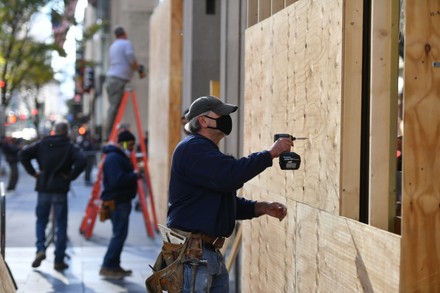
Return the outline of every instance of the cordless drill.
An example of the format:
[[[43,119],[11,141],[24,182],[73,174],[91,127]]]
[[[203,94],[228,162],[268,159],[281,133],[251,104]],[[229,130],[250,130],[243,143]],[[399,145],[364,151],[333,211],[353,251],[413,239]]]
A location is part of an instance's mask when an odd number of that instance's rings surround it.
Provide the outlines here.
[[[145,74],[145,69],[144,65],[140,64],[138,66],[138,70],[139,78],[142,79],[145,77],[146,73]]]
[[[301,162],[301,157],[297,154],[294,152],[283,152],[279,157],[279,164],[281,169],[284,170],[295,170],[299,169]],[[300,137],[293,137],[292,135],[288,134],[275,134],[274,137],[274,141],[278,140],[280,138],[289,138],[293,141],[298,140],[303,140],[308,138]]]

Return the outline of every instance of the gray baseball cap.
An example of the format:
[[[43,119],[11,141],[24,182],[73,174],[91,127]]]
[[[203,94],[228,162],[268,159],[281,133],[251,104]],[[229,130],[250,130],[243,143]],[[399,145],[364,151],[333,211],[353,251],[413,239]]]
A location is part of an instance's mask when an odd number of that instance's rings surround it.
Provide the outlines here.
[[[225,116],[230,114],[234,112],[238,109],[238,106],[222,102],[219,98],[212,96],[203,96],[195,100],[191,105],[188,112],[185,116],[188,121],[201,114],[206,112],[211,111],[221,116]]]

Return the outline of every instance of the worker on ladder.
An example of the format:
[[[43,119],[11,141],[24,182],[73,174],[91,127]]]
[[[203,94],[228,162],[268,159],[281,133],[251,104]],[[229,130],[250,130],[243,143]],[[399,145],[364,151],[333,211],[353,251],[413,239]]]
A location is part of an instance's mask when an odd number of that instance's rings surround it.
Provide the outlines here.
[[[132,44],[128,39],[127,35],[123,27],[117,27],[114,31],[116,39],[109,48],[109,68],[106,75],[106,85],[109,103],[110,105],[107,114],[106,134],[105,139],[107,140],[110,136],[115,118],[125,90],[126,84],[131,80],[134,71],[138,71],[140,79],[141,78],[145,77],[144,70],[144,66],[137,62]]]

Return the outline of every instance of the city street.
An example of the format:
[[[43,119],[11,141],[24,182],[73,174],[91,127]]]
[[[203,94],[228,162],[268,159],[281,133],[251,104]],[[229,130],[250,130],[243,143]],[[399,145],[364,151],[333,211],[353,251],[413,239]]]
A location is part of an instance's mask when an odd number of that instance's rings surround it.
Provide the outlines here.
[[[122,254],[121,267],[133,270],[133,275],[122,280],[110,280],[102,279],[99,275],[99,271],[106,248],[111,235],[111,225],[109,221],[103,223],[97,220],[91,237],[88,241],[78,232],[92,188],[84,183],[84,172],[72,185],[69,194],[69,215],[68,234],[69,240],[67,252],[68,256],[66,260],[70,267],[62,273],[53,269],[54,252],[54,244],[50,245],[46,253],[47,257],[38,268],[32,268],[31,264],[35,256],[35,208],[37,196],[34,190],[34,179],[19,166],[19,182],[14,193],[6,195],[6,239],[5,260],[11,271],[18,288],[17,292],[25,293],[74,292],[102,293],[115,292],[146,292],[144,282],[151,272],[149,265],[153,265],[161,246],[161,239],[158,233],[154,240],[147,236],[142,213],[134,210],[131,214],[129,234]],[[5,185],[8,180],[8,173],[1,178]],[[7,164],[3,167],[8,170]]]

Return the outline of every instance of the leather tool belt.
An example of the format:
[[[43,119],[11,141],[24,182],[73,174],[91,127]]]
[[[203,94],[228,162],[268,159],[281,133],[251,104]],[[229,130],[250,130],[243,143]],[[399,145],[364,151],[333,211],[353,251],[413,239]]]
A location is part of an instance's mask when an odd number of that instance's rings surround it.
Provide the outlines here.
[[[207,244],[215,249],[221,249],[223,246],[225,242],[226,237],[212,237],[202,233],[190,232],[188,232],[174,228],[171,229],[174,230],[174,231],[188,238],[190,234],[194,238],[199,238]]]
[[[223,237],[212,237],[205,234],[201,234],[200,232],[200,238],[207,244],[212,246],[213,248],[220,249],[223,247],[225,240],[225,238]]]
[[[114,200],[103,200],[100,205],[99,212],[99,217],[101,222],[103,222],[110,218],[110,212],[114,210],[116,205]]]

